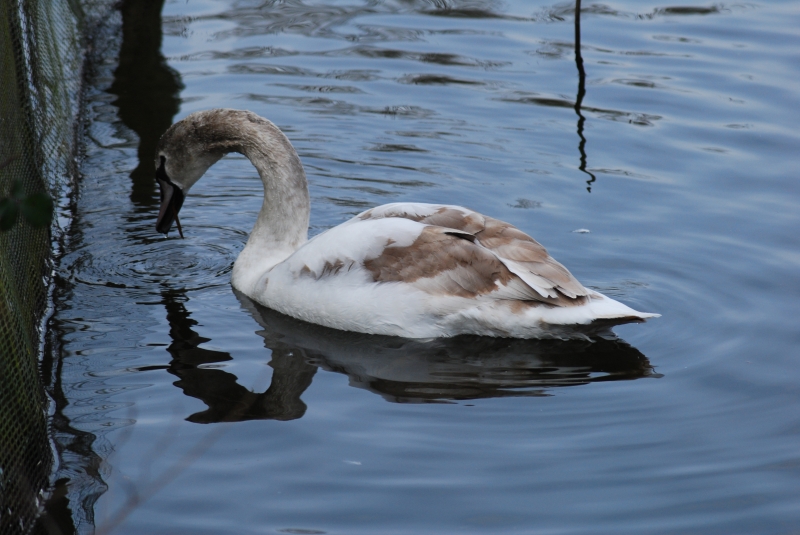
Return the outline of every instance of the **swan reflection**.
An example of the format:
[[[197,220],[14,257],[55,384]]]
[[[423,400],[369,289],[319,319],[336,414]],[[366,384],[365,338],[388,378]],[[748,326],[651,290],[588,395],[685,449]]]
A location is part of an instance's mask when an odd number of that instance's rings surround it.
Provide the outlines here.
[[[498,397],[547,396],[555,388],[605,381],[626,380],[657,376],[647,357],[621,339],[609,336],[577,341],[502,339],[472,336],[424,341],[362,334],[335,330],[299,321],[258,305],[239,292],[238,299],[262,328],[257,333],[271,352],[272,379],[268,390],[260,393],[251,391],[239,384],[236,376],[221,369],[209,368],[209,364],[232,360],[231,354],[198,347],[209,340],[198,335],[191,327],[196,324],[184,307],[185,295],[169,291],[163,295],[173,343],[167,348],[173,359],[167,369],[180,379],[174,383],[187,395],[203,401],[209,409],[190,415],[187,420],[199,423],[227,422],[260,419],[292,420],[303,416],[307,408],[301,397],[319,369],[347,375],[351,386],[367,390],[395,403],[437,403]]]

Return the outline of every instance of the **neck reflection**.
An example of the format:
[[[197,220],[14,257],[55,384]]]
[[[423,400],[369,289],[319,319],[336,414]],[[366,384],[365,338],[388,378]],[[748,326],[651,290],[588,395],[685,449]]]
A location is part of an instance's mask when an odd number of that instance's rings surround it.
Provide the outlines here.
[[[162,292],[162,302],[166,308],[172,342],[167,349],[172,358],[167,370],[179,378],[174,384],[183,390],[185,394],[203,401],[209,409],[190,415],[187,420],[198,423],[228,422],[261,419],[290,420],[301,418],[307,409],[300,397],[310,384],[317,367],[307,363],[302,354],[294,355],[291,350],[276,347],[272,352],[272,359],[269,364],[274,370],[270,387],[263,393],[252,392],[239,384],[236,376],[222,370],[201,366],[232,360],[232,356],[226,352],[203,349],[200,345],[211,340],[199,335],[193,328],[198,324],[191,317],[184,304],[188,299],[184,293],[170,289]]]

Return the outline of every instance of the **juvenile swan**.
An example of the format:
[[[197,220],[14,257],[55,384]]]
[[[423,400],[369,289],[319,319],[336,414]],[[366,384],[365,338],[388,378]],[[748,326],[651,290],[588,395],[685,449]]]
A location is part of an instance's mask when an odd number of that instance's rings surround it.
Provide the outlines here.
[[[520,338],[569,337],[593,326],[642,321],[657,314],[642,313],[583,286],[536,241],[512,225],[459,206],[415,203],[395,203],[372,208],[308,241],[307,236],[310,206],[306,177],[300,159],[285,135],[271,122],[251,112],[229,109],[215,109],[194,113],[171,126],[159,141],[156,157],[156,177],[162,191],[156,230],[166,235],[175,221],[182,236],[178,213],[189,190],[213,164],[230,151],[241,153],[252,162],[264,183],[264,201],[248,241],[234,264],[231,282],[233,287],[265,306],[295,318],[341,330],[416,338],[448,337],[465,334]]]

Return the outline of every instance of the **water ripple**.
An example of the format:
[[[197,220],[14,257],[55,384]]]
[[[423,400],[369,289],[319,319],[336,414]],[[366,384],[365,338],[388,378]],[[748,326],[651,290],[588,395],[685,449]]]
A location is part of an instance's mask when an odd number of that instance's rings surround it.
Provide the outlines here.
[[[243,241],[241,232],[219,227],[209,227],[202,237],[191,235],[185,240],[175,237],[154,239],[146,242],[130,241],[123,247],[109,248],[80,265],[73,278],[77,283],[114,288],[150,289],[164,285],[175,285],[191,289],[209,288],[228,284],[230,271]]]

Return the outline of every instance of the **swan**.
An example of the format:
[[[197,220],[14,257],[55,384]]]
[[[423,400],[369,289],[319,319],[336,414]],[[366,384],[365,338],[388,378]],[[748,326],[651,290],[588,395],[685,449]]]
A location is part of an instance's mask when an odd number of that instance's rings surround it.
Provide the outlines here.
[[[215,162],[229,152],[243,153],[256,168],[264,185],[264,199],[253,230],[234,264],[231,277],[231,286],[260,304],[294,318],[340,330],[421,339],[445,337],[467,334],[514,338],[556,338],[581,337],[582,328],[637,322],[659,315],[640,312],[584,286],[539,243],[510,224],[459,206],[416,203],[393,203],[372,208],[308,240],[310,202],[305,171],[291,143],[278,127],[253,112],[233,109],[214,109],[196,112],[173,124],[158,141],[155,164],[161,199],[155,230],[167,235],[174,221],[183,237],[178,214],[189,190]]]

